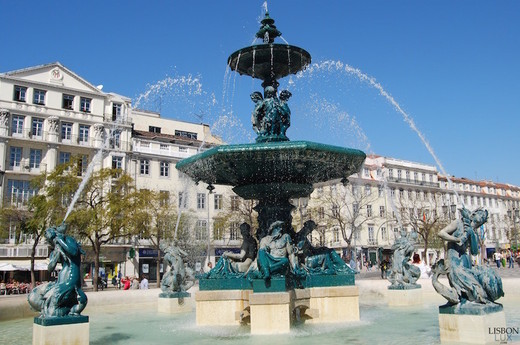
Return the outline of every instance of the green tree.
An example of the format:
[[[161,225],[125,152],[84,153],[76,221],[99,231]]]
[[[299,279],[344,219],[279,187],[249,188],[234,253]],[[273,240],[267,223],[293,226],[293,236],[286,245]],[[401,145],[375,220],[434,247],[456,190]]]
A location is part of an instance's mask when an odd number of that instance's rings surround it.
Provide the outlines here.
[[[138,202],[137,194],[133,186],[133,181],[131,177],[119,169],[113,169],[105,168],[93,173],[90,179],[86,182],[85,186],[69,216],[66,220],[81,238],[90,243],[94,254],[95,273],[93,277],[93,284],[96,292],[99,276],[101,247],[119,238],[131,236],[137,234],[137,224],[134,218],[139,211],[136,206]]]

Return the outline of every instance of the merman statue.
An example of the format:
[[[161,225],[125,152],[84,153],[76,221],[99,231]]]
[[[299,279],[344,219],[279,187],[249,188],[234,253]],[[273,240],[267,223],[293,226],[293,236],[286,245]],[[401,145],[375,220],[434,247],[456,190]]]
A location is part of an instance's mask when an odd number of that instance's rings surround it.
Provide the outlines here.
[[[185,292],[194,285],[194,279],[192,270],[184,264],[184,259],[189,255],[175,244],[169,246],[164,242],[160,242],[160,248],[165,254],[163,260],[165,270],[169,268],[163,276],[161,283],[161,288],[162,292],[160,295],[161,297],[181,292]]]
[[[66,223],[62,223],[59,227],[51,227],[46,230],[44,236],[51,249],[50,260],[48,267],[49,272],[55,271],[57,264],[61,264],[62,268],[58,274],[57,280],[53,282],[35,287],[28,296],[28,301],[31,308],[40,312],[40,317],[44,318],[55,317],[78,316],[83,311],[87,304],[87,297],[81,287],[81,277],[80,273],[81,255],[86,253],[81,248],[80,244],[72,237],[65,234],[67,227]]]
[[[296,239],[296,251],[301,268],[302,267],[308,272],[312,274],[353,274],[355,273],[341,258],[336,252],[335,250],[327,247],[316,247],[309,241],[308,237],[317,226],[315,222],[311,220],[307,220],[304,224],[303,228],[295,235]]]
[[[421,286],[415,282],[420,278],[420,271],[419,267],[413,265],[410,261],[411,257],[415,250],[415,242],[417,238],[417,233],[413,231],[409,233],[402,229],[400,238],[396,240],[392,248],[393,252],[392,261],[392,265],[389,272],[388,279],[391,283],[390,289],[403,288],[418,288]]]
[[[257,249],[257,243],[251,232],[251,226],[247,223],[241,223],[240,229],[243,240],[241,247],[240,253],[236,254],[229,251],[224,252],[222,256],[217,263],[214,268],[205,274],[203,278],[217,278],[238,277],[242,277],[249,268],[254,260],[256,259]]]

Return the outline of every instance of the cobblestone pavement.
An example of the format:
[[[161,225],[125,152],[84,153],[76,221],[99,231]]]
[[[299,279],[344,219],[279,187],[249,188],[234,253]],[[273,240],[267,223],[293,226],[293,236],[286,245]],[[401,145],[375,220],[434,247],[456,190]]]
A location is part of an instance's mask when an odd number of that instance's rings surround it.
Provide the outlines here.
[[[495,265],[490,264],[489,267],[493,268],[497,272],[500,277],[505,279],[510,278],[520,278],[520,265],[516,264],[514,268],[501,267],[499,270]],[[370,271],[365,270],[357,274],[356,275],[356,279],[373,279],[371,280],[381,279],[381,273],[379,269],[373,269]]]

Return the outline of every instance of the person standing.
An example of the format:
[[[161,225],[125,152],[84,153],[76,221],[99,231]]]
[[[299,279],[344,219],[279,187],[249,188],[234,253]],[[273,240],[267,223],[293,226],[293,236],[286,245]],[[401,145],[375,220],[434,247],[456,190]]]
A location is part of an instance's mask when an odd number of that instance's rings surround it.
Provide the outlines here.
[[[146,276],[143,276],[143,277],[139,285],[139,289],[148,289],[148,281]]]
[[[493,253],[493,258],[497,266],[497,269],[500,269],[501,261],[501,255],[499,251],[495,251],[494,255]]]

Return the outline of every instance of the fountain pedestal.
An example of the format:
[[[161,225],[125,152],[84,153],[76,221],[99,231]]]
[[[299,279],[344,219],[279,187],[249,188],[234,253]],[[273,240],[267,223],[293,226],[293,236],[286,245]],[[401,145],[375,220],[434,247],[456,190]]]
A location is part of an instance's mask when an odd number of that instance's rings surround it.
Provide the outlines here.
[[[502,343],[507,343],[507,334],[503,334],[501,330],[506,330],[506,321],[504,312],[502,310],[494,312],[479,314],[459,314],[445,307],[439,307],[439,325],[441,342],[473,344]]]
[[[423,302],[422,289],[419,284],[418,287],[412,288],[409,287],[407,288],[399,286],[395,288],[391,286],[388,287],[387,301],[389,306],[398,307],[404,307],[408,306],[421,305]]]
[[[249,299],[251,316],[251,334],[280,334],[289,333],[290,331],[292,309],[291,307],[292,303],[291,294],[290,292],[269,292],[265,293],[255,293],[251,294]]]
[[[253,290],[210,290],[208,291],[199,291],[195,293],[196,309],[196,324],[199,326],[235,326],[240,324],[246,316],[249,305],[249,297]]]
[[[162,313],[175,314],[180,313],[191,312],[193,308],[193,302],[191,298],[191,294],[186,292],[176,292],[174,293],[160,293],[158,300],[158,312]]]
[[[76,317],[44,318],[35,317],[33,327],[33,345],[66,345],[70,344],[79,345],[89,345],[89,320],[88,316],[74,316]]]
[[[337,323],[359,321],[360,319],[359,308],[359,291],[357,286],[335,286],[333,287],[316,287],[308,289],[310,294],[309,305],[309,310],[317,312],[315,316],[310,318],[305,321],[307,323]]]

